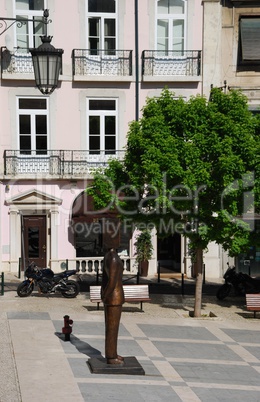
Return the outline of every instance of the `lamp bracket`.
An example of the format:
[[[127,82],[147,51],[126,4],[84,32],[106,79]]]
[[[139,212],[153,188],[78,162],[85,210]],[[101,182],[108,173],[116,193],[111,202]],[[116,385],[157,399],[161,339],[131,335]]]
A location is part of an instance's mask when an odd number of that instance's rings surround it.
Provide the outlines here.
[[[50,10],[46,9],[43,12],[43,19],[36,19],[16,18],[10,18],[0,17],[0,36],[3,34],[16,23],[18,28],[20,28],[24,25],[29,22],[37,22],[42,23],[46,25],[52,22],[52,20],[48,19],[49,15],[49,11]]]

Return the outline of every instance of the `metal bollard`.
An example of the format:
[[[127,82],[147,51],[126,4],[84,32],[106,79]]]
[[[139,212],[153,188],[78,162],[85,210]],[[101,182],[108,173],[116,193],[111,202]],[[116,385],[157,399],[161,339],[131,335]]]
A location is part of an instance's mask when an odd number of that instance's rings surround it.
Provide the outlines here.
[[[181,291],[183,297],[184,295],[184,273],[182,273],[181,278]]]
[[[2,272],[1,275],[1,295],[4,295],[4,272]]]

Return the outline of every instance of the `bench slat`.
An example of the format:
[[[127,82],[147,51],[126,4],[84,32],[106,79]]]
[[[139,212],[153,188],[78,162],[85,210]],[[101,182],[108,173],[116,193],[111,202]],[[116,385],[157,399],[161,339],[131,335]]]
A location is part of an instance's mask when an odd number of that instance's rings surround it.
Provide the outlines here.
[[[259,311],[260,311],[260,293],[256,294],[246,294],[246,302],[247,310],[252,311],[254,311],[254,319],[256,316],[256,312]]]

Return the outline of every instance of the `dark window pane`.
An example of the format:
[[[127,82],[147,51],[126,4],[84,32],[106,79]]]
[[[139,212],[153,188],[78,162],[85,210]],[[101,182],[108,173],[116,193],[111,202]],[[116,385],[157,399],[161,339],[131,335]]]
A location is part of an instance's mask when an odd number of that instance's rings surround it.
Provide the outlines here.
[[[116,117],[114,116],[105,116],[105,135],[110,134],[114,134],[115,136],[116,124]]]
[[[113,136],[106,136],[105,139],[105,148],[106,152],[108,150],[115,150],[115,137]],[[107,152],[105,153],[110,153],[108,152]]]
[[[105,36],[115,36],[115,19],[105,19],[104,24],[104,32]]]
[[[47,136],[36,136],[36,149],[39,150],[43,150],[45,154],[47,149]]]
[[[89,38],[89,43],[90,55],[99,55],[99,50],[98,52],[99,46],[99,39],[97,39]]]
[[[94,99],[89,101],[89,109],[92,110],[115,110],[115,106],[116,104],[115,100],[106,100]]]
[[[29,136],[20,136],[20,150],[31,150],[31,137]]]
[[[47,103],[46,99],[28,99],[23,98],[19,99],[19,109],[46,109],[47,105]]]
[[[92,151],[99,151],[100,149],[100,137],[98,136],[90,136],[89,141],[89,150]]]
[[[88,11],[91,12],[107,12],[114,13],[115,11],[115,7],[116,1],[114,0],[88,0]]]
[[[16,7],[17,9],[30,10],[44,10],[44,0],[16,0]]]
[[[89,134],[95,135],[99,135],[100,133],[100,117],[98,116],[89,116]]]
[[[39,134],[46,134],[47,132],[47,116],[45,115],[36,115],[36,135]]]
[[[28,115],[20,115],[19,118],[19,130],[20,134],[31,134],[31,127],[30,116]]]
[[[102,249],[101,251],[102,241],[102,227],[100,222],[88,224],[86,221],[81,222],[81,221],[74,224],[75,238],[76,256],[79,257],[95,256],[102,255]]]
[[[242,60],[260,60],[260,18],[242,18],[240,21],[241,41]]]
[[[111,54],[112,53],[107,51],[110,50],[115,50],[115,39],[113,38],[106,38],[105,41],[105,46],[106,54],[108,55],[115,55],[115,52],[111,52],[113,53]]]
[[[39,258],[39,228],[35,227],[29,227],[28,230],[28,258]]]
[[[99,27],[100,19],[98,18],[90,18],[89,21],[89,36],[94,37],[100,36],[99,35]]]

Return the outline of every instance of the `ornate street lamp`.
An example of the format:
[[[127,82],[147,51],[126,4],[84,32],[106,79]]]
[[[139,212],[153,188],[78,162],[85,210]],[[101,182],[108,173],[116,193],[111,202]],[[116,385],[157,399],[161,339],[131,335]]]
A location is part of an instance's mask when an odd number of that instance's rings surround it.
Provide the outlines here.
[[[42,44],[38,48],[34,48],[28,49],[32,55],[32,59],[36,84],[36,85],[40,91],[44,94],[51,94],[57,86],[58,84],[59,75],[61,71],[62,63],[62,59],[63,49],[56,49],[51,44],[52,37],[45,34],[44,36],[41,36]],[[38,22],[42,23],[46,25],[52,21],[48,19],[49,15],[49,11],[47,8],[43,13],[43,20],[34,19],[16,18],[6,18],[0,17],[0,36],[14,24],[17,23],[18,27],[20,27],[30,21],[34,22]],[[1,32],[1,28],[3,29]]]
[[[63,49],[56,49],[51,44],[52,36],[41,36],[42,44],[37,48],[33,48],[29,49],[30,53],[32,54],[32,58],[36,85],[40,91],[44,94],[51,94],[57,86],[58,84],[59,75],[61,71],[62,63],[62,59]]]

